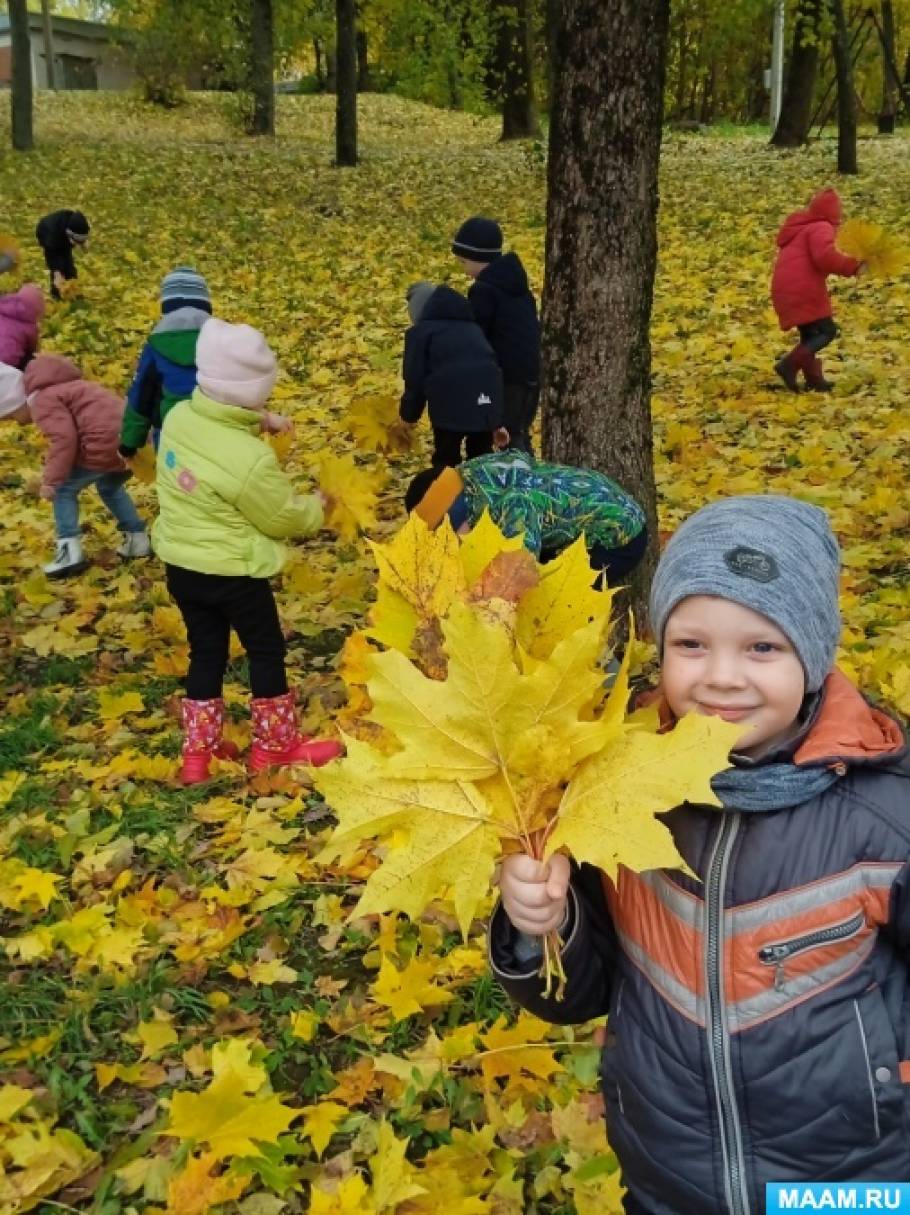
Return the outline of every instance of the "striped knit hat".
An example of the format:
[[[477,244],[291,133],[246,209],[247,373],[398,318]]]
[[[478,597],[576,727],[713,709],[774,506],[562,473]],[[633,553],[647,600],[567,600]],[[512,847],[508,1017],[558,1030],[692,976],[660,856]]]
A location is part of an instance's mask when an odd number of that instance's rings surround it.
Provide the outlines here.
[[[176,267],[163,278],[160,291],[162,313],[168,313],[182,307],[193,306],[211,313],[211,301],[208,287],[205,278],[191,266],[182,265]]]
[[[824,511],[806,502],[779,495],[749,495],[718,500],[696,512],[683,523],[669,541],[656,569],[650,596],[650,621],[661,654],[665,627],[672,610],[683,600],[692,596],[713,596],[741,604],[771,620],[790,640],[806,672],[806,691],[817,691],[833,667],[841,626],[838,607],[839,547]]]
[[[502,230],[497,222],[486,217],[474,216],[465,221],[456,232],[451,249],[455,255],[476,262],[490,263],[501,255],[503,240]]]

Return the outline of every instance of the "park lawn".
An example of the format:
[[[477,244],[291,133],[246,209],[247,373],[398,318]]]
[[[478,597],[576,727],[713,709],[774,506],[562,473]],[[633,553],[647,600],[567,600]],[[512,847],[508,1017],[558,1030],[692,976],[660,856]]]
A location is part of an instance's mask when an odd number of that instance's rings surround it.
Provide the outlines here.
[[[210,786],[185,791],[175,783],[183,630],[155,562],[120,566],[111,522],[86,495],[85,543],[94,565],[81,579],[51,585],[39,570],[53,549],[49,508],[27,489],[40,466],[40,438],[27,429],[0,427],[0,674],[5,715],[0,736],[0,1070],[0,1213],[33,1209],[126,1212],[437,1211],[492,1211],[618,1211],[616,1164],[603,1139],[597,1098],[597,1050],[590,1037],[514,1015],[486,970],[482,929],[462,943],[450,907],[440,904],[417,925],[393,917],[346,919],[373,860],[357,850],[329,868],[316,860],[332,821],[305,776],[246,776],[227,763]],[[401,490],[423,459],[357,450],[343,420],[352,401],[396,395],[406,284],[420,277],[466,285],[447,249],[453,230],[467,214],[495,214],[541,289],[545,207],[542,148],[497,145],[498,124],[383,96],[361,99],[361,168],[332,169],[332,99],[280,97],[278,140],[252,143],[234,132],[230,97],[205,95],[169,114],[113,94],[39,95],[36,153],[0,159],[0,230],[14,233],[25,251],[22,277],[43,280],[34,220],[57,206],[80,206],[94,226],[75,295],[49,310],[42,347],[74,357],[88,375],[121,392],[157,312],[157,282],[177,262],[193,262],[209,279],[217,314],[263,328],[284,367],[275,402],[298,426],[286,468],[305,491],[324,450],[351,454],[382,487],[374,538],[388,538],[402,521]],[[661,174],[661,241],[653,333],[656,467],[663,529],[717,495],[770,490],[796,493],[828,509],[844,548],[844,669],[910,715],[910,412],[907,405],[910,280],[838,282],[835,309],[844,332],[825,363],[838,387],[830,397],[777,393],[770,364],[787,348],[768,303],[767,287],[778,222],[833,177],[834,144],[778,155],[757,138],[667,137]],[[323,534],[295,547],[278,587],[292,673],[310,730],[329,729],[345,698],[334,664],[345,634],[364,623],[375,574],[366,544]],[[838,183],[846,208],[899,234],[910,189],[908,138],[861,142],[862,176]],[[249,736],[243,664],[236,662],[227,691],[232,737]],[[152,491],[140,484],[136,497],[150,516]]]

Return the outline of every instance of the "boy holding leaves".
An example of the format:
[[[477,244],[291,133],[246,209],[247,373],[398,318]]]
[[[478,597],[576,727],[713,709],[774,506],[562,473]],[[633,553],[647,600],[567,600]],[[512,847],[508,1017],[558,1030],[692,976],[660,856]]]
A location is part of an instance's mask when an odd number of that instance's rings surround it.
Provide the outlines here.
[[[490,928],[493,970],[514,999],[548,1021],[569,1024],[608,1014],[601,1072],[609,1139],[621,1163],[629,1215],[759,1215],[768,1182],[900,1179],[910,1176],[910,768],[900,725],[870,705],[833,665],[839,634],[837,544],[822,510],[785,497],[759,496],[721,500],[694,514],[671,539],[658,567],[651,593],[651,620],[661,656],[661,712],[668,728],[689,711],[718,716],[744,728],[730,768],[712,779],[723,809],[683,803],[664,820],[689,870],[619,871],[617,881],[557,854],[546,865],[518,853],[504,860],[500,881],[502,901]],[[542,994],[540,939],[555,929],[563,935],[566,996],[562,1003]]]

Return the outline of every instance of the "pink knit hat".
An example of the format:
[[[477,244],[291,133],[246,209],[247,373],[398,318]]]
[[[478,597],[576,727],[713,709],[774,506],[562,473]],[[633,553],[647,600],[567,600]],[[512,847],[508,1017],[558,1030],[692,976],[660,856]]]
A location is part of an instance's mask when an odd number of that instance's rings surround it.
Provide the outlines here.
[[[277,362],[263,335],[257,329],[245,324],[231,324],[214,317],[204,322],[200,331],[196,349],[197,385],[205,395],[218,402],[250,409],[259,409],[267,402],[276,381],[278,372]]]
[[[0,418],[7,417],[27,402],[22,372],[14,367],[0,363]]]

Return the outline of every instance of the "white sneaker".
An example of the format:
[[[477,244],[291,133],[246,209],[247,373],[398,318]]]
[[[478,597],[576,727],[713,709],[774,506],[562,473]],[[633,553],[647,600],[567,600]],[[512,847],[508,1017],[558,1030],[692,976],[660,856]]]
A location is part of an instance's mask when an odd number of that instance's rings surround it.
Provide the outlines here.
[[[123,540],[116,550],[117,554],[125,559],[150,556],[151,550],[150,540],[146,531],[124,533]]]
[[[80,539],[75,537],[58,540],[56,552],[54,560],[43,567],[44,573],[50,578],[63,578],[80,573],[86,569],[89,563],[84,558]]]

